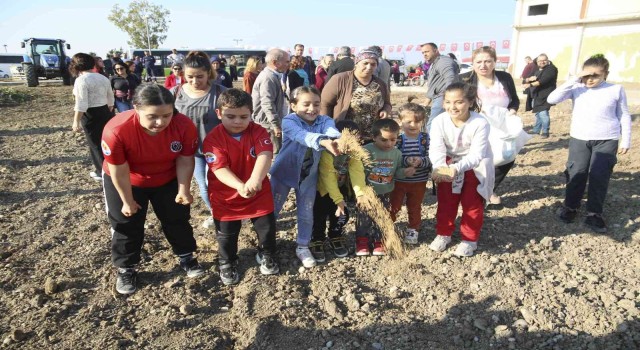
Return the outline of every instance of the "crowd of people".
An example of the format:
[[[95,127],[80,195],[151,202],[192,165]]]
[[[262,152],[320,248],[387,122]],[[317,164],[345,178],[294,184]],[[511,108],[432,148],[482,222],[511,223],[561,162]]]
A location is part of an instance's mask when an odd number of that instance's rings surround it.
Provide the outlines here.
[[[473,71],[460,75],[455,59],[439,53],[435,43],[420,46],[428,68],[427,106],[409,101],[398,108],[398,119],[392,119],[389,84],[395,68],[384,65],[379,46],[372,46],[353,56],[349,47],[341,47],[336,58],[327,54],[317,64],[303,55],[304,45],[296,44],[294,55],[277,48],[268,51],[265,57],[249,57],[241,90],[228,85],[238,77],[226,71],[221,58],[197,51],[171,57],[172,77],[162,86],[137,80],[136,70],[120,60],[112,62],[113,73],[110,79],[103,75],[105,62],[82,52],[72,56],[71,71],[76,77],[73,93],[76,99],[72,129],[85,131],[94,169],[90,177],[102,181],[112,233],[112,261],[117,270],[116,291],[126,295],[136,291],[136,266],[140,260],[147,209],[150,202],[180,266],[190,278],[206,273],[195,255],[197,247],[190,221],[191,181],[195,176],[201,199],[211,214],[202,226],[215,229],[218,248],[220,279],[226,286],[240,283],[238,268],[238,238],[243,222],[251,222],[258,237],[256,260],[263,275],[278,274],[276,235],[278,216],[293,189],[297,220],[296,255],[307,269],[326,260],[327,252],[341,259],[354,251],[356,256],[386,255],[384,234],[366,209],[358,205],[369,187],[395,222],[403,204],[407,206],[408,224],[402,238],[409,245],[418,244],[422,222],[422,205],[429,181],[433,181],[437,196],[435,235],[428,248],[441,253],[450,244],[460,205],[462,210],[459,232],[462,237],[453,254],[469,258],[478,247],[485,207],[502,201],[495,191],[514,164],[518,149],[507,155],[489,140],[505,119],[514,118],[521,105],[512,76],[495,70],[496,52],[488,46],[472,52]],[[557,215],[563,222],[575,221],[588,182],[587,225],[597,232],[607,232],[602,215],[608,183],[618,154],[625,154],[630,146],[630,119],[623,87],[606,82],[609,64],[601,54],[588,59],[577,76],[556,89],[557,70],[543,53],[521,74],[530,99],[526,106],[537,114],[534,132],[549,133],[549,107],[566,99],[574,100],[565,200]],[[338,141],[345,131],[357,134],[368,161],[340,151]],[[344,228],[350,217],[356,217],[355,247],[349,247]]]

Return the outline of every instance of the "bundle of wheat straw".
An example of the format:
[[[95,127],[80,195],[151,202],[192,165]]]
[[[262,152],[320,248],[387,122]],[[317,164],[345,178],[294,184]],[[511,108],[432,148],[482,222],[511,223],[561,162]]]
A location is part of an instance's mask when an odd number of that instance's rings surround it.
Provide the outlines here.
[[[398,257],[403,256],[404,248],[388,211],[383,205],[372,188],[368,186],[364,189],[364,195],[358,199],[358,208],[371,217],[374,222],[380,229],[382,233],[382,239],[385,246],[386,250],[391,257]],[[361,160],[365,167],[372,164],[369,154],[361,145],[359,136],[356,132],[344,129],[338,142],[340,153],[348,154],[353,158]]]

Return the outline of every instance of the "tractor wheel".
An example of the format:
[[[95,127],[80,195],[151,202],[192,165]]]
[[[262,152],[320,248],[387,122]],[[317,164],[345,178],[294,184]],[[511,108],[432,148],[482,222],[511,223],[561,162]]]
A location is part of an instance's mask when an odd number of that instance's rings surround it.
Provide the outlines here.
[[[35,67],[32,63],[22,63],[23,70],[26,80],[28,88],[29,87],[34,87],[38,86],[39,83]]]
[[[71,77],[68,68],[64,68],[62,71],[62,77],[63,85],[67,86],[71,85]]]

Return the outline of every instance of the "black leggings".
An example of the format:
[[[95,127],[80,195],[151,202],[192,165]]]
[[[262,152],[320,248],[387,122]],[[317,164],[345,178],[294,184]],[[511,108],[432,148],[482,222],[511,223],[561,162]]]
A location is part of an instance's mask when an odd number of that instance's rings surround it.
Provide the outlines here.
[[[327,236],[326,231],[326,223],[329,218],[329,228],[328,235],[330,239],[342,236],[344,228],[349,219],[349,213],[345,205],[345,214],[337,218],[335,214],[337,206],[327,193],[324,197],[317,191],[313,211],[314,216],[313,221],[312,242],[323,242]]]
[[[242,224],[241,220],[229,221],[224,221],[214,220],[216,229],[216,237],[219,248],[219,264],[222,265],[238,260],[238,239]],[[260,217],[251,218],[254,228],[258,235],[259,245],[258,249],[265,254],[274,256],[276,252],[276,222],[274,212]]]

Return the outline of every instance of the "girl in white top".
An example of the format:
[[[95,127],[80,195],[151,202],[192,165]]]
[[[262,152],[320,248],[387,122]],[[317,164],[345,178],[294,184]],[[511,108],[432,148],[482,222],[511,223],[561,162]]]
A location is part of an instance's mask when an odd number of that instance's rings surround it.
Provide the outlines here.
[[[607,59],[602,54],[592,56],[584,62],[582,71],[574,78],[567,81],[548,96],[547,101],[553,105],[572,98],[573,103],[572,119],[570,128],[569,153],[565,174],[567,178],[564,203],[558,212],[559,219],[567,223],[574,221],[588,182],[587,216],[584,223],[596,232],[603,233],[607,231],[606,225],[602,217],[604,201],[608,190],[609,180],[617,160],[617,154],[624,155],[629,151],[631,140],[631,118],[628,109],[625,91],[622,86],[606,82],[609,66]]]
[[[489,125],[485,118],[478,114],[480,110],[476,87],[462,83],[452,83],[444,92],[444,108],[446,112],[441,114],[433,120],[430,133],[430,147],[429,157],[433,165],[433,178],[437,185],[437,196],[438,204],[436,216],[436,237],[429,247],[435,251],[444,251],[451,240],[459,205],[463,208],[460,227],[462,239],[454,254],[458,256],[471,256],[477,247],[477,243],[483,222],[483,214],[485,203],[491,197],[494,184],[494,176],[493,157],[488,140]]]

